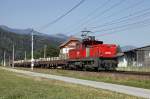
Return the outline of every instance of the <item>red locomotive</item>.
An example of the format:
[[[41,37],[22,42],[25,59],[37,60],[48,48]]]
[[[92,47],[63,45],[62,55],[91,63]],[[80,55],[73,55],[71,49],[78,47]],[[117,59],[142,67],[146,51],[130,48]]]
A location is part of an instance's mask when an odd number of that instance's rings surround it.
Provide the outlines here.
[[[103,44],[103,42],[101,41],[97,41],[94,36],[88,36],[88,37],[83,39],[82,44],[78,46],[74,49],[69,50],[69,59],[67,60],[67,64],[65,68],[73,69],[88,70],[86,69],[103,70],[115,70],[115,69],[117,66],[117,57],[116,59],[117,51],[117,45],[113,44]]]

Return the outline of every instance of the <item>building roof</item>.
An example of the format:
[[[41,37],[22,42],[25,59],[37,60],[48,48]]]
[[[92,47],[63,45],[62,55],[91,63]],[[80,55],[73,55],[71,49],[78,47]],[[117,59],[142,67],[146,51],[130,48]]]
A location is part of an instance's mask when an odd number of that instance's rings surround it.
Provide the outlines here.
[[[127,52],[140,50],[143,48],[150,47],[150,45],[145,46],[136,48],[130,50],[124,51],[124,53]]]
[[[68,44],[70,41],[79,41],[80,43],[80,40],[79,39],[72,36],[70,38],[59,46],[59,48],[61,48]]]

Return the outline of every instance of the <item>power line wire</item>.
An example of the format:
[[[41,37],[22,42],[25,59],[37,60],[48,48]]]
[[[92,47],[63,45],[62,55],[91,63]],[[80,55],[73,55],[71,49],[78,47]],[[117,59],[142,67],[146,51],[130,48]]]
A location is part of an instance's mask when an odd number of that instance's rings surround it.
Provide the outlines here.
[[[113,13],[106,17],[104,18],[109,18],[113,16],[113,15],[117,15],[123,12],[125,11],[123,10],[127,11],[129,9],[134,8],[142,4],[143,2],[144,4],[143,0],[140,0],[140,1],[129,6],[124,9],[121,9],[115,13]]]
[[[138,15],[134,17],[129,18],[131,17],[126,18],[128,19],[121,20],[117,22],[113,22],[108,24],[101,25],[92,27],[90,28],[102,28],[103,27],[112,25],[117,24],[128,21],[129,20],[135,20],[137,18],[144,17],[145,15],[149,15],[150,13],[150,12],[146,12],[146,13],[139,15]]]
[[[114,8],[118,6],[122,3],[126,1],[127,0],[120,0],[120,1],[114,4],[108,8],[104,10],[100,13],[98,15],[94,16],[93,17],[88,19],[84,22],[80,23],[82,24],[77,25],[77,27],[76,28],[71,31],[73,31],[79,28],[84,26],[86,24],[90,22],[90,20],[96,19],[96,18],[101,16]],[[105,6],[104,4],[103,6]],[[110,2],[110,1],[109,0],[109,2]]]
[[[85,0],[81,0],[79,3],[65,13],[54,20],[49,23],[45,25],[38,29],[41,30],[45,29],[51,26],[66,16],[70,13],[77,8],[84,2],[85,2]]]
[[[118,30],[112,29],[111,32],[103,33],[101,32],[106,32],[104,31],[97,31],[91,32],[95,34],[95,36],[105,36],[115,34],[118,32],[121,32],[129,30],[139,28],[137,29],[142,28],[143,28],[150,25],[150,19],[149,22],[145,23],[143,21],[143,24],[141,23],[135,25],[131,27],[131,26],[123,28],[124,29],[120,29]],[[98,35],[94,33],[98,33],[96,32],[100,32],[103,34],[98,34]],[[73,35],[76,36],[78,35]],[[80,33],[79,31],[78,33]],[[110,30],[109,29],[109,31],[110,31]],[[112,32],[112,30],[113,30],[113,31]]]
[[[109,25],[107,24],[112,24],[116,22],[119,22],[120,20],[129,18],[136,15],[150,10],[150,8],[146,8],[146,9],[141,10],[128,15],[123,17],[121,17],[117,19],[113,20],[109,22],[107,22],[103,24],[96,26],[97,27],[101,27]]]
[[[116,15],[118,15],[132,8],[134,8],[142,4],[143,2],[144,4],[143,0],[140,1],[129,6],[124,9],[119,9],[119,12],[118,10],[116,14],[116,12],[109,15],[103,18],[105,19],[106,18],[107,19],[108,17],[108,19],[113,16]],[[99,20],[95,20],[93,23],[97,21]]]
[[[110,7],[102,11],[102,12],[92,18],[86,21],[83,24],[81,24],[81,26],[84,26],[84,25],[87,26],[88,24],[87,23],[89,23],[90,22],[90,20],[92,21],[100,17],[101,16],[108,12],[111,10],[119,6],[119,5],[121,5],[122,3],[125,2],[126,0],[121,0],[120,1],[112,5],[112,6],[109,7]],[[85,24],[86,24],[86,25]]]
[[[122,19],[130,20],[125,18],[129,18],[136,15],[150,10],[150,8],[145,8],[147,9],[143,9],[139,11],[133,13],[123,17],[121,17],[117,19],[115,19],[113,20],[100,25],[94,27],[103,27],[108,25],[109,24],[113,24],[117,22],[120,23],[124,21]],[[132,8],[138,5],[141,3],[144,3],[140,1],[139,3],[138,1],[135,5],[135,6],[131,7],[131,6],[128,8]],[[87,27],[90,28],[94,28],[92,27]],[[135,17],[139,17],[141,16],[137,16]],[[76,35],[75,33],[74,35]],[[145,12],[145,14],[146,14],[146,13]],[[120,21],[121,20],[123,21]]]
[[[97,35],[95,36],[105,36],[115,34],[118,32],[126,31],[130,29],[130,30],[133,29],[139,28],[137,29],[141,28],[145,28],[145,27],[150,25],[150,23],[146,24],[145,24],[141,26],[142,25],[136,24],[139,26],[134,27],[130,27],[118,30],[112,31],[114,32],[105,33]]]
[[[103,29],[94,31],[95,32],[101,32],[108,31],[120,28],[122,28],[133,25],[144,23],[149,21],[149,19],[147,19],[143,21],[140,21],[132,23],[119,26],[116,27]],[[146,12],[146,13],[130,18],[126,19],[126,20],[130,20],[134,19],[138,17],[143,17],[145,15],[150,14],[150,12]],[[114,22],[110,24],[103,25],[103,27],[106,26],[114,24],[116,24],[126,21],[124,20],[122,20],[115,23],[116,22]],[[143,11],[149,11],[146,9],[144,10],[140,10]],[[76,35],[80,33],[80,32],[75,33],[77,34],[73,34]],[[97,26],[96,28],[98,28]]]
[[[119,26],[111,28],[99,30],[93,31],[96,32],[101,32],[108,31],[120,28],[122,28],[132,25],[130,26],[138,24],[146,23],[150,22],[150,18],[146,19],[145,20],[132,23]]]
[[[88,15],[81,19],[73,25],[74,26],[76,26],[76,24],[80,24],[81,23],[85,21],[83,20],[90,18],[90,16],[91,16],[97,12],[97,10],[98,12],[100,8],[101,9],[107,5],[111,0],[109,0],[105,1],[105,2],[101,4],[89,13]],[[69,28],[72,27],[72,26],[69,26]],[[68,29],[68,28],[67,27],[67,29]],[[70,32],[70,31],[69,30],[69,32]]]

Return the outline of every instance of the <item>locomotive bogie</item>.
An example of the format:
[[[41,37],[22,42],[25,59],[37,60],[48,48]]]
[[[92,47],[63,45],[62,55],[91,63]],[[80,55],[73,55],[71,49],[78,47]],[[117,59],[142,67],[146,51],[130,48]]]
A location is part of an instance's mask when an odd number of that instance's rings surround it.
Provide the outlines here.
[[[97,71],[106,70],[115,70],[115,69],[117,66],[117,62],[116,58],[112,59],[108,58],[86,58],[82,59],[75,59],[67,60],[67,67],[68,69],[83,70],[93,70]]]

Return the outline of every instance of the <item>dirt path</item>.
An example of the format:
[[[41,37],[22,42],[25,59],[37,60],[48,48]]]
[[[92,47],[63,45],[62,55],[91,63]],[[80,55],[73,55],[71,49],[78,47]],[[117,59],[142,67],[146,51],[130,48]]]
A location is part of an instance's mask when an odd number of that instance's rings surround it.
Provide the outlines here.
[[[9,68],[5,68],[1,67],[0,68],[3,69],[14,72],[19,73],[30,76],[40,77],[48,79],[52,79],[59,80],[71,83],[84,85],[89,86],[96,88],[100,88],[103,89],[117,92],[131,95],[141,97],[150,99],[150,90],[146,89],[139,88],[126,86],[122,85],[112,84],[101,82],[86,80],[78,79],[69,77],[59,76],[47,74],[40,73],[30,72],[31,71],[18,70]]]

